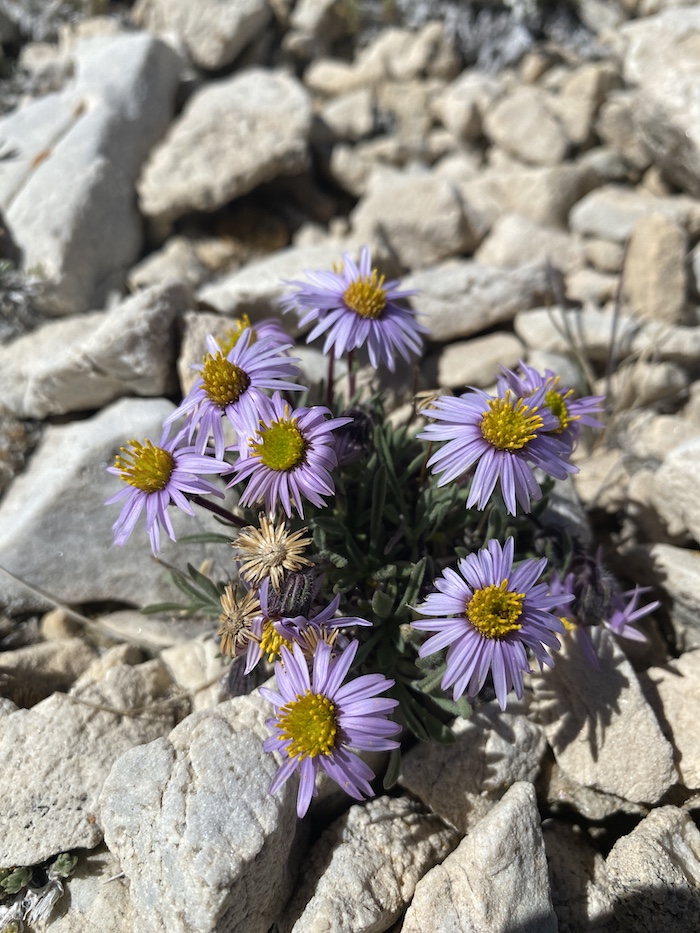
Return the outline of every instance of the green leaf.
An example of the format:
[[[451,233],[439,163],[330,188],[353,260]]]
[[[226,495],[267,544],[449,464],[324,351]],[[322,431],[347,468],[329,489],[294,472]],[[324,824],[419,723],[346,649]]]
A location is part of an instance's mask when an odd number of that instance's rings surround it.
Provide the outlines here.
[[[212,533],[201,533],[178,537],[178,541],[185,543],[225,543],[230,545],[232,543],[232,539],[230,535],[226,535],[210,532]]]
[[[372,495],[372,504],[370,518],[370,538],[371,546],[375,552],[379,549],[384,518],[384,512],[387,484],[387,470],[381,466],[374,476]]]
[[[392,750],[389,759],[387,769],[382,782],[384,790],[389,790],[395,786],[399,778],[401,762],[401,750],[400,747]]]
[[[384,620],[390,618],[394,610],[394,599],[385,592],[381,590],[376,590],[373,594],[371,603],[373,612],[379,619]]]

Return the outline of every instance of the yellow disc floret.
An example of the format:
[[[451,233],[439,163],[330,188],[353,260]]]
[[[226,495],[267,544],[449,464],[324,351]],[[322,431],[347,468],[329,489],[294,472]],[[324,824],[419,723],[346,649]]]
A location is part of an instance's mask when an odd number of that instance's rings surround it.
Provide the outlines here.
[[[230,362],[220,351],[213,356],[209,353],[204,358],[204,366],[201,374],[205,393],[214,404],[222,408],[229,404],[235,403],[248,388],[250,384],[250,378],[242,369],[235,364]]]
[[[140,490],[147,493],[159,492],[167,486],[175,466],[174,456],[168,451],[162,448],[154,446],[150,440],[146,439],[144,445],[135,440],[128,441],[131,449],[121,447],[122,455],[116,455],[115,466],[119,471],[120,478]]]
[[[336,708],[334,703],[326,696],[308,691],[303,695],[297,695],[296,700],[290,702],[280,709],[278,719],[282,741],[291,740],[286,752],[290,758],[304,758],[330,754],[334,748],[338,729]]]
[[[387,300],[386,292],[383,286],[385,276],[377,277],[377,270],[373,270],[370,276],[363,277],[349,284],[343,294],[343,301],[348,308],[363,318],[374,320],[380,318],[386,306]]]
[[[476,590],[467,603],[465,609],[466,618],[483,636],[490,638],[502,638],[510,632],[518,630],[523,626],[518,621],[522,615],[525,594],[512,592],[507,587],[508,580],[504,580],[499,585],[493,584]]]
[[[221,348],[222,353],[225,357],[236,344],[245,329],[251,328],[251,323],[248,314],[244,314],[234,319],[232,325],[224,331],[222,335],[217,338],[217,342]],[[251,333],[249,345],[252,345],[255,341],[255,332],[251,329]]]
[[[567,401],[574,393],[572,388],[563,394],[558,391],[559,378],[558,376],[551,382],[551,388],[546,392],[545,399],[545,403],[552,413],[559,421],[559,426],[553,433],[560,433],[566,429],[572,421],[578,420],[578,416],[572,416],[569,412]]]
[[[253,454],[259,456],[262,462],[270,469],[276,471],[290,471],[305,461],[307,442],[297,424],[297,419],[288,417],[273,421],[269,426],[262,423],[259,432],[259,440],[252,440],[251,447]]]
[[[504,398],[497,398],[488,401],[488,410],[483,413],[480,426],[482,435],[486,441],[499,450],[519,450],[536,437],[536,432],[543,427],[543,418],[537,414],[537,408],[529,408],[523,399],[513,400],[510,390],[507,390]]]
[[[267,660],[271,663],[277,660],[281,657],[281,650],[282,646],[286,646],[291,653],[293,647],[292,642],[280,635],[275,628],[273,621],[269,619],[265,619],[263,623],[262,635],[259,640],[261,653],[266,656]]]

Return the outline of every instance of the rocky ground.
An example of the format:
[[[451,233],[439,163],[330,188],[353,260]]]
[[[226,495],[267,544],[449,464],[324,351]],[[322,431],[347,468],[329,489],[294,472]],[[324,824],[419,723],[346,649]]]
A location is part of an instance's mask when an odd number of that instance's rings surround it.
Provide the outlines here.
[[[577,4],[417,2],[364,3],[347,0],[138,0],[136,5],[0,0],[0,37],[4,50],[0,130],[0,492],[0,784],[0,868],[45,865],[58,853],[77,852],[79,861],[52,913],[26,923],[36,931],[296,931],[448,931],[600,933],[700,929],[700,501],[697,496],[700,402],[700,7],[667,0],[579,0]],[[360,806],[323,792],[306,821],[297,822],[293,790],[266,794],[276,764],[261,748],[269,707],[257,694],[227,699],[225,671],[209,622],[176,614],[142,616],[138,607],[173,597],[169,576],[137,534],[119,551],[111,545],[115,510],[102,507],[116,483],[104,470],[126,439],[153,435],[189,385],[207,333],[223,331],[230,316],[276,314],[283,281],[325,267],[368,243],[384,272],[400,276],[431,331],[419,372],[419,389],[491,386],[497,366],[524,360],[607,397],[606,430],[578,453],[576,519],[624,581],[654,586],[662,608],[643,623],[647,644],[604,641],[600,672],[580,663],[573,648],[548,676],[532,680],[526,703],[503,715],[487,703],[455,726],[454,746],[415,746],[405,757],[397,791]],[[231,563],[219,546],[188,543],[164,548],[164,562],[207,564],[225,580]],[[306,378],[322,378],[320,352],[303,349]],[[396,406],[408,398],[405,375],[383,385]],[[179,536],[216,526],[176,515]],[[10,907],[23,893],[0,904],[0,930],[10,930]]]

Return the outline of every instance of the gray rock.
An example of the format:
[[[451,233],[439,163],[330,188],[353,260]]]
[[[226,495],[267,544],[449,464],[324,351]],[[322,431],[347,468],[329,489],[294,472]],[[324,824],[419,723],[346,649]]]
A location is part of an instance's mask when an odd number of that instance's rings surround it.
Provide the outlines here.
[[[477,334],[496,325],[511,321],[519,311],[535,307],[550,295],[550,286],[544,264],[534,263],[511,270],[486,267],[470,260],[454,260],[445,264],[413,273],[403,280],[403,286],[408,289],[416,289],[419,293],[410,301],[429,329],[431,339],[442,342]]]
[[[518,781],[534,781],[539,771],[546,746],[541,730],[523,715],[502,712],[492,703],[478,707],[469,720],[457,718],[452,728],[457,741],[451,745],[419,744],[403,756],[399,784],[422,801],[447,822],[463,832],[470,832],[494,807],[511,785]]]
[[[83,602],[115,601],[144,605],[178,598],[165,570],[151,557],[150,544],[141,524],[121,550],[114,547],[111,527],[119,514],[119,503],[105,508],[104,501],[119,489],[120,480],[104,471],[120,448],[130,438],[159,440],[164,419],[174,408],[164,400],[125,400],[119,401],[94,417],[63,426],[48,426],[27,470],[15,480],[0,504],[0,565],[30,585],[28,589],[0,574],[0,602],[17,608],[46,607],[46,600],[31,588],[36,586],[54,599],[73,605]],[[184,567],[188,560],[198,567],[208,555],[215,560],[215,575],[220,572],[218,562],[224,559],[216,545],[175,544],[164,538],[162,556],[165,561]],[[221,530],[221,526],[201,510],[194,519],[173,508],[173,523],[178,536],[204,531]]]
[[[144,614],[140,611],[127,609],[98,615],[94,621],[98,630],[113,640],[122,641],[154,651],[188,642],[208,630],[214,635],[214,621],[208,622],[201,618],[184,616],[177,611],[155,614]],[[223,567],[217,568],[222,580],[226,578],[227,568]],[[178,598],[171,590],[169,594],[176,602]]]
[[[425,873],[444,859],[459,841],[460,835],[410,799],[381,797],[363,804],[351,806],[347,813],[329,827],[304,861],[304,871],[294,895],[275,927],[276,933],[301,933],[322,929],[328,933],[365,933],[387,929],[411,900],[416,884]]]
[[[354,235],[360,242],[372,242],[382,236],[403,267],[410,269],[423,268],[460,253],[472,251],[477,246],[483,232],[462,203],[454,186],[432,173],[388,177],[383,174],[369,189],[350,217]]]
[[[602,105],[596,123],[596,132],[602,141],[619,153],[626,163],[638,173],[647,169],[652,161],[651,154],[641,138],[636,125],[635,116],[637,105],[637,93],[631,90],[614,91]]]
[[[700,926],[700,833],[688,814],[673,805],[653,810],[633,831],[616,842],[606,859],[607,889],[614,903],[613,910],[618,929],[633,930],[637,933],[652,933],[664,929],[672,930],[676,933],[695,933]]]
[[[697,717],[700,706],[700,650],[685,652],[680,658],[669,662],[662,667],[652,667],[640,675],[640,681],[650,702],[655,708],[667,736],[676,750],[676,762],[681,780],[684,786],[690,789],[700,788],[700,752],[696,738]]]
[[[610,398],[618,409],[639,408],[648,407],[660,402],[674,404],[687,392],[689,381],[687,370],[676,362],[664,361],[651,363],[640,360],[625,366],[620,366],[614,373],[607,387],[601,387],[603,392],[610,390]]]
[[[215,705],[219,700],[219,682],[229,669],[230,661],[219,653],[219,641],[211,633],[176,645],[162,651],[161,660],[175,683],[193,697],[192,708],[195,712]]]
[[[619,356],[631,346],[634,336],[640,332],[640,324],[627,317],[614,318],[612,313],[591,308],[580,309],[537,308],[520,310],[514,318],[514,331],[529,349],[570,355],[573,347],[585,352],[593,360],[603,361],[608,358],[613,335]]]
[[[581,268],[569,273],[565,277],[565,291],[567,299],[571,302],[599,308],[605,306],[614,299],[617,293],[619,284],[619,276],[602,272],[588,268]]]
[[[597,671],[586,660],[577,642],[571,638],[566,639],[553,667],[532,681],[536,700],[535,710],[561,768],[577,782],[632,801],[652,803],[660,799],[677,777],[673,761],[673,749],[663,735],[653,711],[645,699],[634,671],[621,650],[608,632],[593,633],[601,668]]]
[[[194,6],[185,0],[141,0],[134,8],[132,15],[137,24],[157,34],[175,34],[184,45],[195,64],[205,69],[216,70],[230,64],[242,50],[262,32],[271,18],[271,8],[266,0],[239,0],[235,3],[221,3],[217,0],[201,0]]]
[[[150,148],[165,130],[171,115],[180,68],[180,58],[165,44],[141,32],[82,40],[75,49],[76,80],[60,94],[42,97],[0,120],[0,137],[19,154],[14,159],[0,161],[0,204],[12,236],[23,253],[24,266],[39,273],[45,285],[35,304],[43,310],[56,315],[74,314],[100,305],[110,289],[121,286],[125,272],[137,257],[141,244],[141,222],[133,202],[136,177]]]
[[[556,933],[557,921],[552,907],[543,839],[533,785],[522,782],[513,786],[496,806],[442,863],[431,870],[418,884],[413,900],[406,913],[401,933],[423,933],[427,930],[439,930],[443,933],[505,933],[516,930],[523,933]]]
[[[691,198],[681,195],[659,197],[640,189],[634,189],[613,185],[598,188],[580,199],[571,212],[570,225],[572,231],[583,235],[623,242],[630,237],[637,222],[643,217],[653,214],[659,214],[675,222],[694,237],[700,232],[700,204]]]
[[[100,805],[106,841],[131,883],[131,897],[139,927],[157,933],[189,933],[193,930],[229,933],[266,933],[291,892],[299,857],[294,847],[297,818],[295,810],[296,782],[291,779],[275,797],[268,794],[268,786],[278,767],[274,757],[262,751],[262,741],[269,733],[264,723],[270,706],[258,696],[250,694],[187,717],[170,735],[123,755],[115,764],[103,790]]]
[[[131,269],[127,281],[129,288],[133,291],[167,283],[172,281],[185,283],[194,290],[209,278],[210,273],[199,257],[192,241],[184,236],[174,236],[169,238],[161,249],[153,252]]]
[[[619,74],[612,62],[589,62],[577,68],[566,77],[557,95],[547,100],[547,106],[558,118],[570,142],[576,146],[582,146],[590,142],[595,118],[609,91],[620,84]]]
[[[493,384],[501,366],[514,369],[524,353],[524,347],[518,339],[509,333],[496,333],[487,336],[448,344],[440,353],[437,369],[437,381],[439,386],[451,388],[470,386],[485,388]]]
[[[548,107],[546,95],[541,89],[530,86],[519,86],[504,95],[487,111],[484,122],[484,131],[489,139],[523,162],[539,165],[555,165],[564,160],[568,146],[568,140],[560,122]]]
[[[113,307],[110,311],[67,318],[46,324],[0,349],[0,393],[6,406],[18,416],[26,418],[43,418],[49,415],[99,408],[124,395],[156,396],[168,394],[174,389],[174,320],[192,305],[192,295],[184,285],[172,283],[152,288]]]
[[[120,666],[109,671],[103,680],[78,686],[68,695],[57,693],[28,710],[19,710],[4,718],[0,738],[2,779],[4,788],[4,827],[0,847],[0,865],[36,865],[51,855],[75,848],[92,848],[102,840],[102,831],[98,807],[98,797],[112,765],[125,750],[168,733],[174,724],[173,707],[160,704],[142,715],[139,710],[168,696],[173,684],[159,661],[151,661],[136,667]]]
[[[689,5],[685,8],[667,10],[659,14],[625,26],[621,34],[626,44],[623,65],[625,81],[639,88],[635,120],[644,143],[669,179],[696,197],[700,196],[700,104],[697,97],[700,84],[700,60],[697,53],[697,38],[700,31],[700,10]]]
[[[617,796],[582,785],[575,781],[554,761],[546,760],[542,773],[537,782],[538,790],[546,800],[553,816],[567,818],[573,811],[589,821],[598,822],[624,814],[638,818],[648,813],[648,808],[642,804],[636,804]]]
[[[212,211],[252,190],[256,186],[282,175],[293,175],[303,170],[307,163],[307,141],[311,117],[309,99],[303,87],[292,77],[280,72],[252,69],[223,80],[207,84],[193,95],[162,141],[154,150],[145,166],[138,185],[141,208],[148,217],[166,224],[189,211]]]

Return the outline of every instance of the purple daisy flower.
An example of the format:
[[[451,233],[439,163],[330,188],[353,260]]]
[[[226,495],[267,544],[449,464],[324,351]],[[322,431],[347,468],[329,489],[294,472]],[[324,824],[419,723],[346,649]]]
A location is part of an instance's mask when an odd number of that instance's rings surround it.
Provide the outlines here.
[[[197,431],[195,448],[199,454],[204,452],[210,434],[214,439],[216,458],[223,458],[225,443],[222,422],[223,414],[230,421],[239,437],[245,438],[257,429],[260,403],[267,398],[262,389],[303,391],[304,387],[285,380],[297,377],[299,370],[295,364],[298,360],[284,356],[282,352],[294,345],[290,343],[280,346],[270,339],[259,340],[251,345],[252,331],[246,328],[225,356],[215,338],[210,335],[206,339],[209,352],[204,358],[203,366],[199,368],[201,375],[181,404],[166,420],[167,425],[186,414],[190,443]]]
[[[220,474],[230,470],[230,465],[224,461],[201,455],[193,446],[179,446],[184,439],[183,431],[171,440],[167,440],[168,431],[166,427],[158,447],[147,438],[143,444],[135,440],[129,441],[129,448],[121,447],[122,454],[116,457],[114,466],[108,467],[107,471],[121,477],[128,485],[106,501],[107,505],[126,499],[120,515],[113,527],[115,545],[123,546],[132,533],[142,511],[146,511],[146,527],[154,555],[160,550],[160,526],[164,529],[171,539],[176,539],[167,508],[171,502],[190,516],[195,514],[186,494],[209,494],[224,498],[224,493],[208,481],[201,479],[200,474]]]
[[[553,433],[572,450],[579,438],[582,424],[599,429],[605,426],[594,415],[602,411],[603,396],[586,396],[576,399],[572,388],[560,386],[560,377],[548,368],[543,375],[520,360],[520,375],[504,367],[498,382],[498,391],[502,396],[508,388],[525,401],[544,386],[546,391],[544,402],[558,421]]]
[[[550,585],[551,594],[561,594],[570,595],[573,600],[561,617],[567,630],[574,633],[587,660],[593,667],[599,668],[600,664],[589,632],[596,624],[606,628],[617,636],[640,642],[647,641],[646,636],[636,628],[636,623],[659,607],[660,602],[656,600],[638,607],[639,596],[651,591],[651,587],[636,587],[622,592],[613,589],[605,593],[605,598],[597,605],[598,615],[595,621],[589,621],[585,616],[590,615],[581,604],[580,596],[585,594],[577,593],[577,575],[571,571],[562,579],[555,570]]]
[[[542,386],[526,400],[514,397],[509,388],[502,395],[492,396],[477,389],[458,397],[442,396],[432,403],[425,415],[441,423],[427,425],[417,437],[431,441],[449,441],[427,461],[433,473],[443,473],[437,484],[441,486],[461,476],[478,461],[466,507],[485,508],[498,481],[508,513],[515,515],[517,501],[525,511],[530,511],[530,499],[540,499],[542,494],[534,475],[534,466],[556,479],[565,479],[568,474],[578,472],[578,468],[567,462],[570,450],[566,443],[551,434],[559,423],[545,403],[546,388]]]
[[[275,732],[263,745],[264,751],[280,753],[285,760],[269,788],[273,795],[297,769],[300,774],[297,808],[298,817],[304,816],[316,791],[315,780],[317,772],[322,769],[352,797],[360,800],[374,795],[370,782],[376,775],[351,749],[380,751],[398,748],[398,742],[389,737],[401,731],[399,725],[385,717],[398,704],[397,700],[377,696],[393,686],[394,682],[380,674],[366,674],[343,684],[355,657],[359,643],[355,640],[340,654],[333,659],[331,646],[321,640],[317,647],[311,673],[300,646],[294,644],[293,653],[283,646],[281,662],[275,665],[277,691],[261,687],[259,692],[275,706],[275,715],[267,724]]]
[[[448,569],[434,582],[438,592],[428,595],[424,603],[416,608],[423,614],[434,618],[411,623],[420,630],[437,632],[420,647],[419,656],[424,657],[449,646],[442,689],[452,686],[455,701],[463,694],[473,698],[480,691],[490,670],[499,706],[505,710],[507,694],[512,689],[520,699],[523,692],[523,673],[531,670],[528,660],[528,648],[541,666],[554,664],[547,649],[558,649],[560,645],[555,633],[565,633],[564,624],[548,610],[572,600],[571,595],[550,595],[546,584],[536,584],[546,565],[546,559],[525,561],[513,569],[514,541],[509,537],[503,549],[496,540],[489,541],[486,548],[458,561],[458,572]]]
[[[326,334],[323,352],[327,353],[332,349],[336,358],[366,345],[372,367],[376,367],[383,361],[392,373],[395,368],[395,355],[397,351],[408,363],[411,353],[420,354],[422,347],[422,334],[429,331],[417,321],[414,311],[398,306],[397,301],[413,295],[414,291],[397,289],[398,281],[385,282],[372,267],[369,248],[363,247],[359,265],[346,253],[340,271],[307,271],[308,282],[294,281],[287,283],[297,291],[284,300],[282,306],[285,311],[296,310],[300,312],[300,327],[312,322],[317,322],[307,337],[307,342],[311,342],[321,335]]]
[[[271,400],[263,397],[259,412],[259,422],[256,435],[250,439],[248,455],[233,466],[234,477],[229,486],[244,480],[250,481],[239,501],[244,505],[264,501],[266,511],[273,511],[280,502],[287,516],[291,517],[292,503],[303,518],[302,495],[317,507],[325,507],[323,496],[333,495],[335,488],[330,471],[338,466],[334,446],[333,431],[353,419],[345,418],[327,418],[331,413],[327,408],[319,406],[292,410],[277,391]]]

